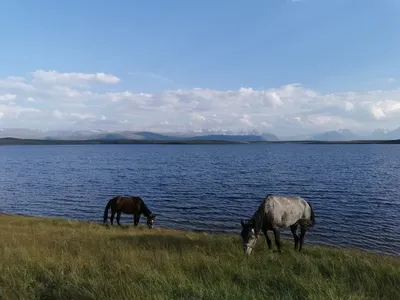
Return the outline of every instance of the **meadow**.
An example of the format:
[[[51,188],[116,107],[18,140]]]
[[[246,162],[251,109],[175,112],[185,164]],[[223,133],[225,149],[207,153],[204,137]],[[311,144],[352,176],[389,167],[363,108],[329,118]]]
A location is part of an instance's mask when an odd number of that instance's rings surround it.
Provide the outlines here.
[[[294,252],[292,239],[283,242],[283,254],[267,250],[265,239],[262,235],[251,257],[244,257],[239,234],[216,234],[173,230],[157,227],[150,229],[142,225],[137,228],[126,225],[122,228],[107,226],[98,223],[63,219],[0,215],[0,299],[197,299],[400,299],[400,259],[396,257],[367,253],[358,250],[309,245],[306,237],[303,252]]]

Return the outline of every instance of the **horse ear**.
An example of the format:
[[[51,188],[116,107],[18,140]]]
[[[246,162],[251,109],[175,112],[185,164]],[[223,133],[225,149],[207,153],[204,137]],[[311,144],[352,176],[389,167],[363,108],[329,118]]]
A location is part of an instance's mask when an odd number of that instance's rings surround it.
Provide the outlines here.
[[[154,220],[156,216],[155,214],[152,215],[153,217]]]
[[[243,219],[241,219],[241,226],[244,227],[246,226],[245,221],[244,223]]]

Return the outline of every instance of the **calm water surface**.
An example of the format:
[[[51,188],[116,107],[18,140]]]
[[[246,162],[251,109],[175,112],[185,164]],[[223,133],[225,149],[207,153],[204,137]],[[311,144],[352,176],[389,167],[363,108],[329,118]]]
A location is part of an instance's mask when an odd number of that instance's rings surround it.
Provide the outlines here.
[[[0,211],[41,216],[53,216],[88,220],[101,221],[106,202],[116,194],[141,195],[152,211],[158,215],[156,225],[174,228],[217,231],[222,232],[238,232],[240,228],[240,218],[250,217],[267,193],[300,195],[311,202],[316,214],[317,225],[306,235],[306,243],[315,243],[357,247],[365,250],[400,255],[400,145],[304,145],[281,144],[277,145],[96,145],[40,146],[0,146]],[[122,215],[121,223],[132,222],[132,216]],[[281,233],[290,238],[290,230],[286,229]]]

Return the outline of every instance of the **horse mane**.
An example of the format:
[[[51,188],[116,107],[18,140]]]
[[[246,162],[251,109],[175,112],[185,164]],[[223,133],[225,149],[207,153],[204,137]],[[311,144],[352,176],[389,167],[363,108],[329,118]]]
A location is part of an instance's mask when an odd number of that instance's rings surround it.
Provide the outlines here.
[[[153,213],[150,210],[141,198],[140,199],[141,203],[140,204],[140,208],[143,213],[145,216],[146,217],[147,217]]]
[[[314,211],[311,204],[308,202],[307,202],[310,208],[311,214],[310,216],[311,226],[314,226],[316,224]]]
[[[263,226],[264,220],[266,216],[265,211],[265,203],[269,198],[271,196],[270,194],[266,196],[252,216],[251,219],[252,224],[255,229],[255,233],[257,237],[258,235],[261,230]]]

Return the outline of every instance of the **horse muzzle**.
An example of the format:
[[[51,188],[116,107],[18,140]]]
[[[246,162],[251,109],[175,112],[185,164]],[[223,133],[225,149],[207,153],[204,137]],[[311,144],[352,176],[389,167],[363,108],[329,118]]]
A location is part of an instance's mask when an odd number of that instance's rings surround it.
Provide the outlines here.
[[[243,246],[244,251],[246,255],[250,255],[253,249],[253,247],[247,244]]]

